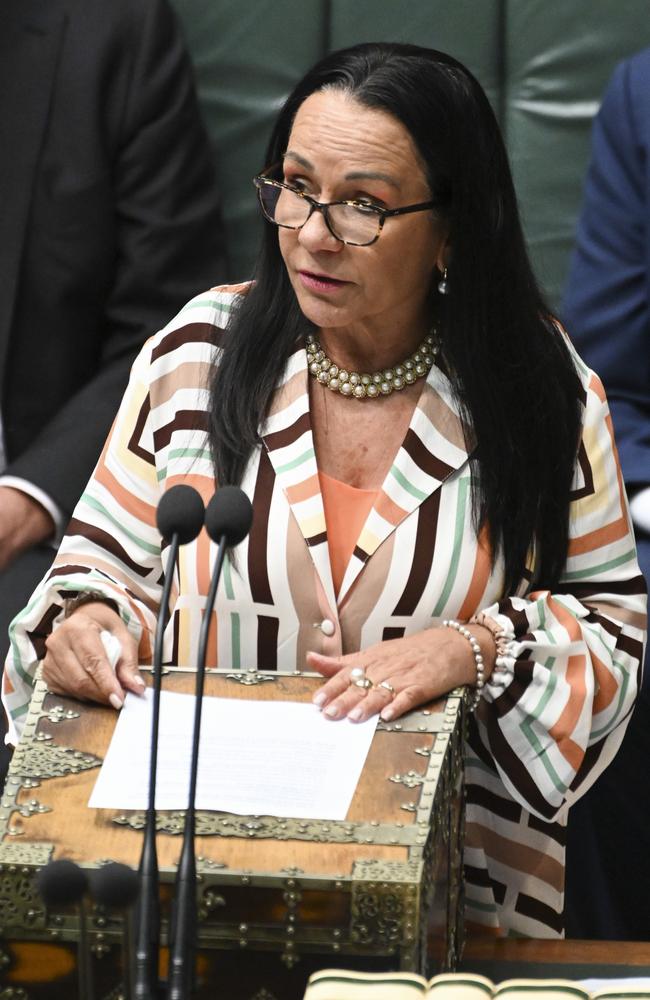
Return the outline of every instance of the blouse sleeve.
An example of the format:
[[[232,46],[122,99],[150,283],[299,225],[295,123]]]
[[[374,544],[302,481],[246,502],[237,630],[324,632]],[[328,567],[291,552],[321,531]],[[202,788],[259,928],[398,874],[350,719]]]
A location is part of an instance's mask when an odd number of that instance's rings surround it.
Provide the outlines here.
[[[545,590],[514,596],[481,610],[499,624],[508,637],[476,715],[476,728],[469,738],[481,756],[489,755],[510,794],[526,808],[548,822],[588,788],[613,757],[620,744],[640,685],[646,622],[646,587],[637,563],[634,538],[605,393],[598,377],[587,371],[582,435],[571,494],[568,558],[556,594]]]
[[[127,389],[95,470],[74,512],[61,546],[50,570],[35,592],[26,608],[14,619],[10,629],[10,649],[3,677],[3,700],[10,723],[9,739],[13,743],[19,737],[30,700],[39,661],[45,655],[45,640],[62,617],[65,599],[89,592],[97,593],[115,602],[121,617],[138,643],[141,662],[150,659],[150,636],[154,629],[161,587],[161,540],[156,527],[156,509],[160,494],[155,462],[149,398],[151,340],[135,361]]]

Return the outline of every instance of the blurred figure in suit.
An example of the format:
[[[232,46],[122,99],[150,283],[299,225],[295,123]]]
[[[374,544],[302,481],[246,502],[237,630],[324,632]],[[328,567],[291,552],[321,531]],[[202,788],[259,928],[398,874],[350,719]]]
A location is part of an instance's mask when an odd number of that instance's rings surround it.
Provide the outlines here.
[[[198,290],[223,280],[223,246],[213,162],[198,108],[189,60],[175,18],[164,0],[7,0],[0,9],[0,408],[0,647],[4,659],[9,621],[24,604],[55,554],[51,544],[62,532],[94,466],[125,387],[132,360],[146,338]]]
[[[620,64],[611,79],[593,129],[592,155],[561,318],[584,360],[601,376],[607,392],[637,539],[638,560],[647,582],[650,578],[650,52],[649,48]],[[570,936],[633,940],[650,938],[650,832],[650,788],[646,779],[650,764],[650,673],[646,668],[644,682],[622,746],[613,763],[571,811],[568,826],[567,930]]]

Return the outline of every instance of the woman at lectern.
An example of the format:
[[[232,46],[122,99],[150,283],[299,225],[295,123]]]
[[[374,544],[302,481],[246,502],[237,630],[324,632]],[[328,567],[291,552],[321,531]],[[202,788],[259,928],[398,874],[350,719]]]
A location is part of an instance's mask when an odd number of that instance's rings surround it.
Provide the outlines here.
[[[279,115],[256,188],[266,227],[254,282],[199,295],[147,345],[134,365],[131,382],[94,475],[75,513],[53,568],[14,624],[3,697],[16,733],[20,731],[40,658],[51,688],[120,706],[126,691],[142,691],[136,664],[148,660],[167,553],[155,526],[156,503],[171,484],[190,483],[208,500],[217,483],[239,483],[254,504],[253,531],[227,563],[217,604],[208,662],[230,668],[317,669],[326,679],[314,698],[328,717],[362,719],[375,712],[388,720],[461,684],[473,687],[467,754],[467,918],[502,932],[551,937],[563,934],[563,834],[567,807],[613,758],[632,710],[644,642],[645,599],[604,393],[544,304],[527,259],[504,145],[486,96],[467,70],[447,55],[411,46],[372,43],[329,55],[298,84]],[[182,550],[164,651],[169,662],[192,663],[214,550],[204,532]],[[113,631],[123,648],[114,674],[98,634]]]

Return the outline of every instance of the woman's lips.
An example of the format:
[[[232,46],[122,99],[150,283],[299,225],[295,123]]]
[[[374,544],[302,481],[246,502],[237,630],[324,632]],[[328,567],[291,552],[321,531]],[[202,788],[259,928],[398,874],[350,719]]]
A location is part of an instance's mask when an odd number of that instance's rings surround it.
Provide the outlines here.
[[[321,292],[334,292],[350,283],[324,275],[302,270],[297,273],[301,281],[305,287],[311,290]]]

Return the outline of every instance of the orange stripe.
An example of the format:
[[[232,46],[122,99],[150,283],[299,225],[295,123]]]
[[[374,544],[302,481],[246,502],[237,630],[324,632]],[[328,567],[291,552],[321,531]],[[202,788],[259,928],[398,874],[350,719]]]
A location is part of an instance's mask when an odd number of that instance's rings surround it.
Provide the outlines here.
[[[320,488],[318,474],[316,473],[305,480],[292,486],[286,487],[286,495],[290,504],[298,503],[311,498],[320,492]]]
[[[557,722],[549,730],[549,734],[556,742],[560,751],[569,764],[575,769],[582,763],[583,751],[573,740],[569,734],[573,733],[585,702],[586,694],[585,672],[587,664],[585,654],[580,654],[568,657],[566,679],[571,691],[571,695]],[[579,622],[559,602],[549,595],[547,599],[547,605],[550,611],[565,629],[571,641],[582,641],[582,634]]]
[[[469,588],[458,614],[461,621],[467,620],[476,612],[481,598],[485,591],[491,571],[491,548],[487,528],[483,525],[479,535],[474,568]]]
[[[395,527],[405,517],[406,511],[398,505],[381,489],[378,494],[374,507],[378,514]]]
[[[10,694],[14,692],[14,687],[10,680],[8,672],[5,669],[2,679],[2,685],[3,693]]]
[[[609,434],[612,453],[616,468],[619,496],[619,509],[623,512],[621,517],[600,529],[575,538],[570,541],[568,555],[577,555],[592,551],[599,547],[612,543],[626,536],[630,532],[626,513],[625,494],[622,473],[618,457],[611,415],[607,414],[605,421]],[[600,398],[605,401],[604,393],[600,380],[596,378],[596,382],[603,394],[597,392]],[[596,387],[592,379],[592,386],[596,392]]]
[[[100,462],[94,477],[124,509],[148,525],[153,526],[156,522],[156,508],[142,500],[124,487],[104,464]]]

